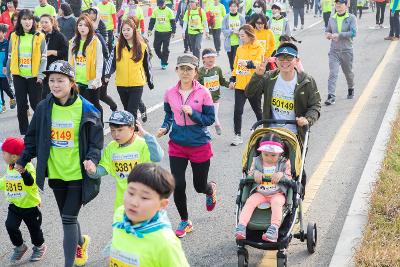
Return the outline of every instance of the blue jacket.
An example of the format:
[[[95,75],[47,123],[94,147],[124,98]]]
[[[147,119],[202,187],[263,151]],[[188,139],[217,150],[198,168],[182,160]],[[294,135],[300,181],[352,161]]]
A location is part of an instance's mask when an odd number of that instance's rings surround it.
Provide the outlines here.
[[[8,54],[8,40],[6,39],[5,38],[3,42],[0,42],[0,77],[2,78],[6,77],[3,73],[2,68],[6,66],[6,62]]]

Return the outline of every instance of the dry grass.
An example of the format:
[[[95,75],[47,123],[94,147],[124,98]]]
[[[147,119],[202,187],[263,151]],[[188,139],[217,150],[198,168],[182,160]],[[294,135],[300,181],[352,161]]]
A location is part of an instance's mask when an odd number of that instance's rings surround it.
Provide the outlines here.
[[[392,132],[378,181],[374,187],[371,197],[371,205],[368,216],[368,222],[364,230],[361,243],[355,254],[355,266],[384,266],[393,267],[400,266],[400,115],[396,120],[392,127]]]

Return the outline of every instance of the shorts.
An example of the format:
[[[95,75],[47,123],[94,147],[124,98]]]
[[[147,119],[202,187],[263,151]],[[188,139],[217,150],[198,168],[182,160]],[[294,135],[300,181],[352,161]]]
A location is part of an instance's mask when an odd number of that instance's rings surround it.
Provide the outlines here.
[[[209,160],[213,155],[213,153],[210,142],[206,144],[199,146],[182,146],[170,140],[169,143],[168,141],[169,146],[168,150],[169,156],[184,158],[188,159],[191,162],[197,163],[201,163]]]

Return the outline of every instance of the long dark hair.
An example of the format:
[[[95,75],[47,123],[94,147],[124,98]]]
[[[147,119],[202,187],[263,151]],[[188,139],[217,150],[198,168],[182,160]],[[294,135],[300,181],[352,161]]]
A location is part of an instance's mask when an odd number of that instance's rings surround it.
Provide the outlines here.
[[[82,53],[83,56],[86,56],[85,52],[87,47],[90,43],[95,35],[94,30],[93,23],[92,21],[87,14],[82,14],[78,19],[76,23],[75,36],[73,43],[72,52],[75,56],[77,56],[79,51],[81,36],[78,30],[78,26],[81,21],[84,21],[89,30],[88,34],[83,46]]]
[[[261,20],[262,21],[264,25],[264,29],[268,29],[268,25],[266,16],[263,14],[256,14],[256,13],[252,15],[252,20],[250,21],[250,25],[255,29],[257,29],[256,24],[257,20]]]
[[[127,25],[133,29],[133,38],[132,55],[131,59],[135,62],[139,62],[143,55],[141,42],[142,38],[141,37],[137,31],[137,27],[132,17],[129,17],[121,22],[121,33],[119,37],[118,44],[117,62],[118,61],[120,61],[122,56],[122,52],[123,48],[128,47],[128,42],[125,38],[122,33],[122,28],[126,25]]]
[[[32,27],[29,32],[29,34],[35,34],[36,32],[36,22],[34,18],[34,16],[31,10],[27,9],[22,9],[18,14],[18,18],[15,29],[15,32],[17,36],[24,36],[25,34],[21,21],[23,17],[33,20]]]

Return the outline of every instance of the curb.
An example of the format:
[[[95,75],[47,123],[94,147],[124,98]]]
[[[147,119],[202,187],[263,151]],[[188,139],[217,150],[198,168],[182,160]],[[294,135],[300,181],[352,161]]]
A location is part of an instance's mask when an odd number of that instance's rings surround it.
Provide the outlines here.
[[[354,266],[353,255],[355,249],[361,240],[364,227],[368,221],[369,201],[373,186],[378,178],[378,174],[385,156],[386,146],[391,134],[391,126],[398,113],[400,105],[400,78],[399,78],[392,96],[382,121],[381,125],[365,166],[362,173],[359,183],[357,187],[349,209],[338,241],[329,266],[331,267],[344,266]]]

